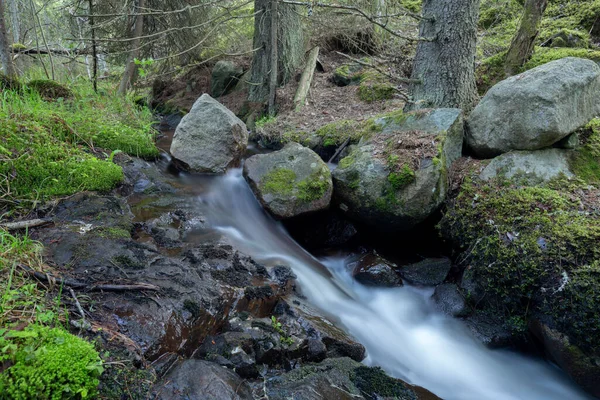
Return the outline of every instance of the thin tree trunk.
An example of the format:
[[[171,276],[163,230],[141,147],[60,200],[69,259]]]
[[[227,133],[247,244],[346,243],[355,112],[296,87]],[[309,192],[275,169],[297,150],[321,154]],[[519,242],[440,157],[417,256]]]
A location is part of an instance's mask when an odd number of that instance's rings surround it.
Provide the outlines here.
[[[13,62],[11,49],[8,37],[7,35],[4,0],[0,0],[0,60],[4,74],[11,77],[17,77],[17,72]]]
[[[276,114],[275,109],[275,101],[278,78],[278,24],[279,26],[278,17],[278,0],[271,0],[271,25],[270,29],[271,41],[270,67],[269,94],[268,111],[269,115],[273,116]]]
[[[44,28],[39,17],[39,15],[35,7],[34,1],[32,0],[31,1],[31,7],[38,25],[40,30],[40,32],[44,45],[45,46],[48,53],[48,55],[51,67],[51,79],[55,81],[55,71],[53,57],[51,52],[44,32]]]
[[[143,13],[145,5],[145,0],[138,0],[137,7],[136,6],[137,13],[133,35],[134,40],[132,40],[131,46],[131,50],[125,69],[123,76],[118,89],[118,94],[125,95],[134,75],[136,68],[135,59],[138,57],[141,40],[140,38],[143,32],[143,21],[144,23]]]
[[[404,109],[408,111],[423,108],[445,107],[460,108],[469,113],[477,101],[477,95],[475,79],[475,65],[477,24],[479,11],[479,0],[423,0],[423,15],[429,19],[420,21],[419,36],[430,40],[419,41],[413,66],[412,79],[421,81],[410,85],[411,100]]]
[[[37,29],[34,22],[34,29],[33,29],[36,46],[36,49],[40,49],[39,39]],[[45,73],[47,79],[51,79],[49,74],[45,63],[42,57],[39,58],[39,59]],[[29,5],[33,20],[34,19],[36,18],[36,12],[35,7],[32,0]]]
[[[547,0],[526,0],[524,6],[524,10],[519,29],[513,38],[505,59],[505,72],[507,76],[514,75],[529,59],[533,52],[535,40],[539,32],[539,26],[541,22],[543,14],[547,6]]]
[[[97,48],[95,37],[95,32],[93,10],[93,0],[88,0],[89,12],[90,16],[89,21],[91,33],[92,53],[93,60],[92,73],[92,78],[93,88],[96,93],[98,91],[97,84],[98,67]]]
[[[317,46],[311,50],[307,59],[306,66],[302,74],[296,94],[294,100],[295,110],[298,111],[305,105],[307,96],[312,82],[319,52],[319,47]]]
[[[13,43],[20,43],[20,23],[18,5],[18,0],[10,0],[10,7],[12,27],[13,39]]]
[[[261,103],[267,103],[269,99],[269,89],[273,41],[271,8],[272,0],[255,0],[255,17],[254,48],[258,50],[254,53],[251,70],[251,85],[248,98],[250,102]],[[299,12],[294,5],[280,3],[278,7],[277,26],[277,65],[278,79],[277,84],[284,84],[290,81],[293,77],[297,68],[301,66],[303,61],[305,41]]]

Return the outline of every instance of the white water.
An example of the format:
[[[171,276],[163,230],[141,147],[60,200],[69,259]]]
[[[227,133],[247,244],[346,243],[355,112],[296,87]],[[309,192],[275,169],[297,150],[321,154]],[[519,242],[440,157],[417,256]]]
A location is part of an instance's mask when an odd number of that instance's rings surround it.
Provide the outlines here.
[[[387,289],[367,288],[355,282],[347,271],[344,257],[316,260],[291,239],[280,224],[271,219],[262,209],[249,189],[239,170],[233,170],[226,176],[215,180],[209,193],[202,198],[203,207],[211,225],[232,239],[238,247],[259,261],[267,263],[274,261],[283,262],[294,270],[303,292],[314,305],[330,315],[336,316],[344,328],[366,347],[368,355],[366,364],[380,366],[391,375],[427,389],[444,399],[477,400],[487,399],[500,400],[518,399],[571,400],[588,398],[556,368],[542,361],[530,359],[511,352],[490,350],[472,338],[461,322],[441,314],[434,309],[429,298],[432,291],[406,287]]]

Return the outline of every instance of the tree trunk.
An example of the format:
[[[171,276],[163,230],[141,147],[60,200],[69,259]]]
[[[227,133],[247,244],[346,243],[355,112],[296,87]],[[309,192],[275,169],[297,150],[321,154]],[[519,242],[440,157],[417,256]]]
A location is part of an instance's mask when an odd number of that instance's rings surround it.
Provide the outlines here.
[[[6,21],[5,16],[5,11],[4,0],[0,0],[0,60],[4,74],[11,77],[15,77],[17,73],[13,62],[11,49],[7,33]]]
[[[535,40],[539,32],[539,25],[547,5],[547,0],[526,0],[524,6],[524,10],[519,29],[513,38],[505,59],[505,72],[507,76],[515,74],[529,59],[533,52]]]
[[[420,80],[420,83],[413,83],[410,87],[411,101],[404,109],[408,111],[425,108],[445,107],[460,108],[468,112],[473,108],[478,99],[475,80],[475,65],[477,24],[479,11],[479,0],[423,0],[423,16],[427,18],[421,21],[419,32],[420,36],[423,40],[418,43],[416,54],[413,65],[412,79]]]
[[[95,23],[93,14],[94,10],[93,5],[93,0],[88,0],[88,5],[90,17],[89,18],[89,22],[91,34],[92,43],[92,58],[93,56],[92,78],[93,88],[96,93],[98,91],[97,84],[98,67],[97,46],[95,36]]]
[[[20,43],[20,22],[18,4],[17,0],[10,0],[10,7],[12,27],[13,39],[13,43]]]
[[[251,70],[251,84],[249,95],[249,102],[266,103],[269,99],[269,82],[271,66],[273,35],[271,31],[272,17],[271,12],[272,0],[255,0],[255,18],[254,49],[259,49],[254,52]],[[278,84],[285,84],[292,79],[298,67],[300,67],[303,61],[305,41],[300,18],[300,12],[295,6],[278,2],[277,29],[276,33],[278,46],[277,53]]]
[[[145,4],[145,0],[138,0],[137,5],[134,9],[136,15],[133,35],[133,39],[131,42],[131,49],[122,79],[119,86],[117,94],[125,95],[134,75],[136,68],[135,60],[138,56],[141,39],[140,38],[143,32],[143,26],[144,20],[143,15]]]
[[[276,91],[278,79],[278,28],[279,24],[278,17],[278,0],[271,0],[271,22],[270,36],[271,41],[270,50],[271,50],[270,57],[269,93],[268,110],[269,115],[273,116],[276,114],[275,107]]]

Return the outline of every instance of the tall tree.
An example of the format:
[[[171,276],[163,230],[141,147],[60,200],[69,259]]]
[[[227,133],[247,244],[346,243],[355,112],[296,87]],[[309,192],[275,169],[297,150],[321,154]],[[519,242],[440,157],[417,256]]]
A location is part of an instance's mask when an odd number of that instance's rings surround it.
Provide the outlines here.
[[[519,68],[527,62],[533,53],[535,39],[537,38],[539,31],[539,26],[541,22],[543,14],[547,6],[547,0],[526,0],[524,6],[524,10],[519,28],[512,40],[510,47],[506,55],[504,68],[507,75],[512,75],[518,72]]]
[[[290,81],[303,60],[305,47],[305,40],[299,12],[294,5],[286,4],[276,0],[255,0],[255,10],[254,53],[251,70],[251,85],[249,93],[249,101],[259,103],[265,103],[269,100],[270,77],[273,70],[272,63],[272,58],[276,56],[277,84],[284,84]],[[273,49],[274,42],[278,44],[277,49]],[[272,30],[273,20],[275,24]]]
[[[5,15],[5,7],[4,0],[0,0],[0,61],[2,64],[2,68],[5,75],[13,77],[17,75],[17,73],[12,57],[12,53],[9,39],[7,35],[7,29]]]
[[[407,103],[406,110],[437,107],[457,107],[469,112],[478,100],[475,79],[475,65],[477,24],[479,12],[479,0],[424,0],[422,8],[424,19],[421,20],[419,29],[420,41],[417,46],[416,55],[414,60],[412,78],[420,82],[411,84],[410,89],[412,101]]]
[[[136,69],[135,61],[139,54],[140,49],[141,37],[143,32],[144,16],[145,0],[138,0],[137,5],[134,9],[135,21],[130,52],[126,65],[118,90],[118,94],[124,95],[133,79]]]

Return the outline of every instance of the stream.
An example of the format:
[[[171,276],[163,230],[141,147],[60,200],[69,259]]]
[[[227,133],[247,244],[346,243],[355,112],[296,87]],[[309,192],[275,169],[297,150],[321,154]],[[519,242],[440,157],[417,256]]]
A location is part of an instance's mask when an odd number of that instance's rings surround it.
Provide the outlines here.
[[[356,254],[342,252],[317,259],[296,243],[281,224],[269,216],[261,207],[242,176],[241,169],[232,169],[225,176],[211,177],[180,174],[177,178],[179,187],[192,194],[194,205],[206,217],[211,229],[229,238],[239,249],[265,265],[285,264],[292,268],[297,277],[302,294],[334,322],[355,337],[368,350],[364,364],[381,367],[390,375],[427,389],[443,399],[492,399],[496,400],[523,399],[591,399],[557,367],[544,360],[527,357],[511,351],[489,349],[475,339],[460,320],[445,315],[438,311],[430,298],[434,288],[418,288],[409,286],[387,289],[364,286],[354,280],[347,265],[356,259]],[[186,240],[201,241],[205,233],[191,233]]]

